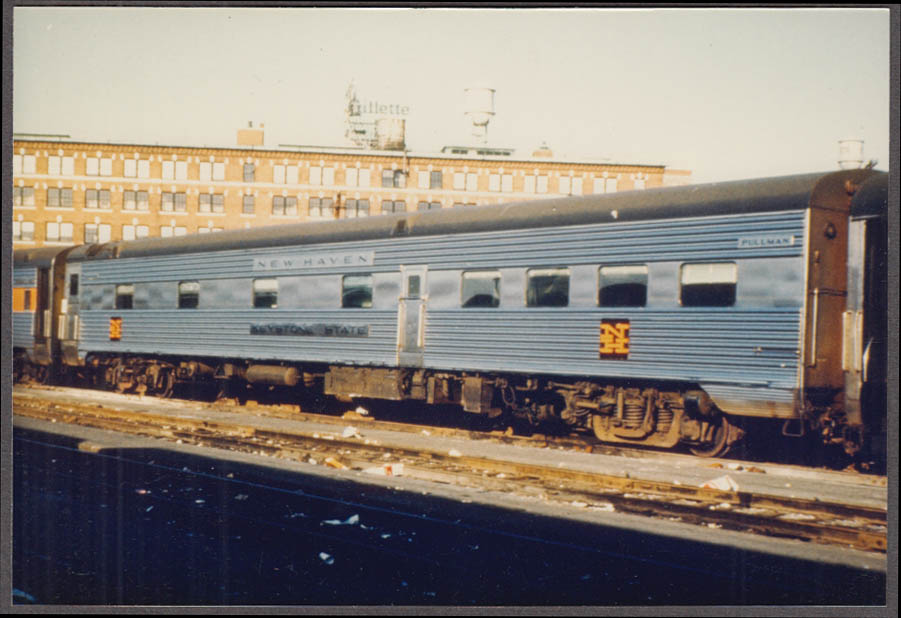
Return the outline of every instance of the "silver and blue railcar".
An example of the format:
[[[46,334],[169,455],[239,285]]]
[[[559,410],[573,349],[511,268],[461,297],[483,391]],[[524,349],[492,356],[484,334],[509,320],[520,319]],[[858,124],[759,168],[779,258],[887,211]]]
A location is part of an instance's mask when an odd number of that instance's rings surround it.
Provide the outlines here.
[[[873,279],[872,250],[886,202],[872,187],[886,185],[885,175],[867,169],[849,172],[798,176],[328,222],[306,223],[167,239],[150,239],[77,247],[66,254],[58,276],[55,331],[61,366],[92,372],[110,386],[168,394],[177,381],[207,380],[314,388],[342,398],[377,398],[458,404],[467,412],[491,415],[512,414],[536,422],[552,420],[589,430],[602,440],[670,447],[682,443],[703,455],[719,455],[741,436],[740,419],[751,417],[774,419],[796,433],[813,426],[851,451],[859,449],[865,429],[860,397],[879,353],[879,319],[867,314],[879,281]]]

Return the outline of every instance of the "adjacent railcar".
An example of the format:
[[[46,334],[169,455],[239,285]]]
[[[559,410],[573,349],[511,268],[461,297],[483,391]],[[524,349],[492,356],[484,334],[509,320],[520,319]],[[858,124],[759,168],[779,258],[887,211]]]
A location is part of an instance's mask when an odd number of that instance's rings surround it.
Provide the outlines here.
[[[700,455],[720,455],[742,436],[742,418],[771,418],[795,435],[813,429],[852,452],[860,448],[869,427],[885,430],[884,381],[885,302],[885,173],[859,170],[379,217],[77,247],[57,254],[16,253],[16,273],[25,273],[37,259],[50,282],[41,325],[32,317],[33,340],[23,334],[24,315],[17,316],[20,355],[45,366],[47,356],[36,351],[48,341],[59,369],[122,390],[168,394],[179,381],[217,381],[225,389],[255,384],[314,389],[345,399],[374,398],[460,405],[467,413],[516,416],[534,422],[558,422],[593,432],[600,440],[668,447],[684,444]]]

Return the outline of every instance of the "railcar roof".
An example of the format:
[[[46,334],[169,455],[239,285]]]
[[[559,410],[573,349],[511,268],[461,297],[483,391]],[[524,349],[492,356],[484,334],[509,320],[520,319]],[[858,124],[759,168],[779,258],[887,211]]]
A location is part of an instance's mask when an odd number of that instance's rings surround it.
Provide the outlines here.
[[[67,260],[73,261],[299,245],[447,234],[480,232],[618,222],[777,211],[804,208],[819,194],[825,199],[841,192],[847,202],[847,193],[835,190],[849,181],[859,184],[872,175],[884,173],[867,170],[850,170],[841,172],[809,174],[575,197],[555,198],[487,206],[414,212],[356,219],[298,223],[166,238],[152,238],[82,246],[72,251]]]
[[[58,246],[44,247],[29,249],[20,249],[14,251],[14,267],[18,268],[23,267],[46,268],[50,266],[54,258],[61,253],[72,247],[71,245],[68,246]]]
[[[888,174],[878,174],[867,179],[855,194],[852,200],[851,211],[852,216],[860,218],[882,216],[887,212],[888,196]]]

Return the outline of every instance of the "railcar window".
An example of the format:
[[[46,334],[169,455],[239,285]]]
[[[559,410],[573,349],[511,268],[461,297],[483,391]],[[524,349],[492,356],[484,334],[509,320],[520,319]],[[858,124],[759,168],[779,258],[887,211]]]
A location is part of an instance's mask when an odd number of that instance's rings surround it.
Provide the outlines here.
[[[705,264],[683,264],[681,268],[681,305],[686,306],[711,306],[716,307],[733,306],[736,300],[737,266],[733,263],[707,263]]]
[[[420,298],[421,291],[420,290],[421,280],[419,275],[411,275],[407,277],[407,292],[406,297],[410,299],[416,299]]]
[[[364,275],[348,275],[343,277],[342,282],[342,308],[372,308],[372,275],[366,274]]]
[[[79,274],[70,274],[69,291],[69,297],[77,297],[79,292]]]
[[[501,277],[499,271],[476,271],[462,273],[461,298],[461,305],[465,308],[497,308],[500,303],[500,283]]]
[[[32,297],[31,290],[25,290],[24,295],[24,311],[31,311],[32,306],[31,301]]]
[[[278,296],[278,279],[255,279],[253,282],[253,294],[254,308],[276,308]]]
[[[527,291],[527,307],[559,307],[568,306],[570,272],[565,268],[552,268],[550,269],[532,269],[527,271],[528,286]]]
[[[116,309],[132,309],[133,307],[134,284],[120,284],[116,286],[116,294],[115,303]]]
[[[198,307],[199,301],[199,293],[200,287],[198,281],[184,281],[178,283],[178,308],[182,309],[187,308],[192,309]]]
[[[625,265],[623,266],[602,266],[599,270],[599,288],[598,305],[606,307],[642,307],[646,305],[647,299],[648,269],[646,265]]]

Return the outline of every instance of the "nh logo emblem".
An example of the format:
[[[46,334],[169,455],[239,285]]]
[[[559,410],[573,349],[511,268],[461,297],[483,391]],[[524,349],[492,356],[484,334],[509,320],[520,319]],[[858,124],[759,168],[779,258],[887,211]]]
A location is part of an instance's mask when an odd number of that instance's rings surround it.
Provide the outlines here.
[[[629,334],[630,324],[629,320],[623,320],[605,319],[601,321],[600,332],[599,357],[603,360],[624,360],[628,359],[629,349]]]

